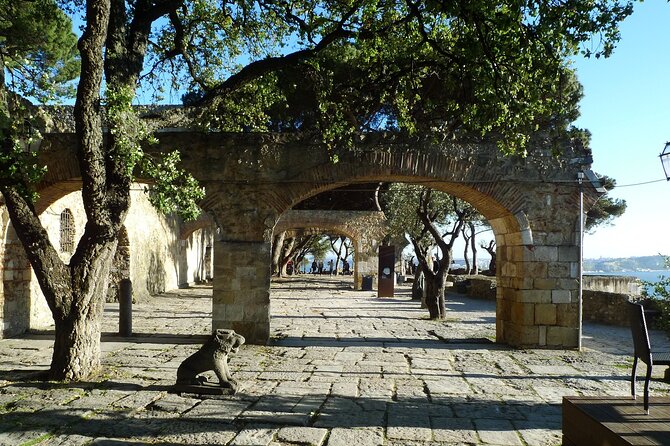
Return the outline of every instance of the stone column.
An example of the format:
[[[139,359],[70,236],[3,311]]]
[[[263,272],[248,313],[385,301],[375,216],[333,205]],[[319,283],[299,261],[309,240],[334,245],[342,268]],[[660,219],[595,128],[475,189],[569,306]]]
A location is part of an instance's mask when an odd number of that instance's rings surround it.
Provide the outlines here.
[[[363,239],[356,244],[354,276],[355,288],[359,291],[362,287],[362,280],[363,276],[372,276],[375,278],[372,283],[376,282],[376,277],[378,273],[378,255],[377,251],[378,243],[376,240],[367,239]]]
[[[578,346],[579,325],[578,316],[578,273],[579,247],[574,241],[576,234],[571,228],[563,231],[541,233],[534,241],[527,227],[518,232],[506,233],[500,230],[497,234],[497,341],[520,347],[550,347],[573,348]]]
[[[238,186],[232,190],[225,189],[227,200],[222,200],[219,208],[212,212],[219,230],[218,240],[214,242],[214,268],[212,322],[212,329],[231,329],[244,336],[247,344],[267,344],[270,334],[270,307],[271,251],[272,229],[276,225],[277,217],[272,208],[263,202],[263,196],[255,194],[253,189],[245,189]]]
[[[270,243],[259,241],[217,241],[214,245],[214,263],[212,327],[213,331],[220,328],[232,329],[244,336],[247,344],[266,344],[270,335],[270,305],[271,247]]]

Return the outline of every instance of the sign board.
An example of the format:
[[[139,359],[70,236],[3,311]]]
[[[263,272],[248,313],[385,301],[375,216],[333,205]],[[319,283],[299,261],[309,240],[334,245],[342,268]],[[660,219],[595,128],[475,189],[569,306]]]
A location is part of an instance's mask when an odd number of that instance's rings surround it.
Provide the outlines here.
[[[379,246],[379,256],[378,263],[379,267],[378,274],[378,297],[394,297],[395,275],[394,267],[395,265],[395,246]]]

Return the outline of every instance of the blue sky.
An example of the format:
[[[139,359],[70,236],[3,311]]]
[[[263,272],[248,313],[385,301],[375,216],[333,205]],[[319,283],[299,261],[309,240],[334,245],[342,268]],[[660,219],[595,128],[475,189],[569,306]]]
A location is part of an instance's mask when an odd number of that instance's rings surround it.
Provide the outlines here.
[[[662,181],[644,185],[634,185],[664,178],[659,156],[666,141],[670,141],[670,32],[667,27],[670,22],[670,4],[660,0],[653,0],[636,5],[635,12],[621,26],[622,39],[611,58],[598,60],[576,59],[575,65],[584,88],[584,98],[581,103],[581,116],[576,125],[591,130],[592,136],[591,146],[594,158],[593,171],[616,178],[619,187],[611,192],[611,196],[627,200],[628,210],[609,227],[602,227],[585,237],[584,252],[586,258],[642,256],[661,253],[670,255],[670,182]]]

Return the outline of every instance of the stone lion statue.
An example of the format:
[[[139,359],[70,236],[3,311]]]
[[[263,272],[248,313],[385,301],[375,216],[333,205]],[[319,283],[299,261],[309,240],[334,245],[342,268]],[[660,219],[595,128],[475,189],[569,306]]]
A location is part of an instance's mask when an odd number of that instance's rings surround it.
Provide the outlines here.
[[[237,383],[231,376],[228,365],[228,356],[237,352],[240,346],[245,343],[245,338],[231,330],[221,329],[217,329],[210,339],[196,352],[184,360],[179,367],[177,371],[177,386],[205,386],[207,382],[207,377],[197,375],[212,370],[216,375],[219,381],[219,387],[229,389],[234,393],[237,389]]]

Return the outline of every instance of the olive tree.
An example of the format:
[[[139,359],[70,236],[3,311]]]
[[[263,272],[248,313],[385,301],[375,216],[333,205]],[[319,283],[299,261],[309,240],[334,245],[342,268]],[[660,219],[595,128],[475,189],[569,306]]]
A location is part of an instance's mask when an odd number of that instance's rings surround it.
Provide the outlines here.
[[[421,270],[425,279],[426,303],[431,319],[442,319],[446,317],[446,307],[444,295],[447,275],[453,258],[453,247],[465,224],[477,214],[473,207],[454,196],[422,186],[399,184],[392,184],[384,198],[384,210],[390,230],[393,235],[406,237],[411,242]],[[439,258],[432,259],[432,247],[437,247],[440,253]]]

